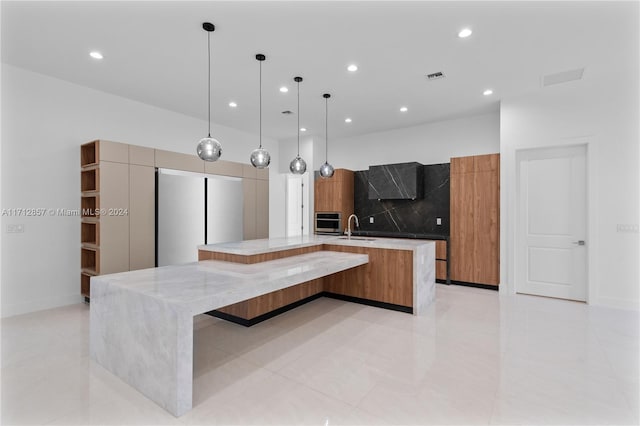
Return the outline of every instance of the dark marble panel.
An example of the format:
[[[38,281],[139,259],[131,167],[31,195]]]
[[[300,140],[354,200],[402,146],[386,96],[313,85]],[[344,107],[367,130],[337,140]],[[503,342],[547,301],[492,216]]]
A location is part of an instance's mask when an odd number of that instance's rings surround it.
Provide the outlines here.
[[[407,199],[417,199],[422,198],[423,192],[423,168],[422,164],[415,162],[372,166],[369,167],[369,185],[368,190],[370,199],[396,200]]]
[[[360,231],[369,232],[407,234],[423,234],[448,236],[450,227],[449,202],[450,198],[449,179],[449,163],[422,166],[424,196],[420,199],[412,200],[385,200],[369,199],[369,171],[356,171],[354,182],[354,201],[355,213],[360,219]],[[436,218],[441,218],[442,225],[436,225]],[[370,224],[370,218],[374,218],[374,223]]]

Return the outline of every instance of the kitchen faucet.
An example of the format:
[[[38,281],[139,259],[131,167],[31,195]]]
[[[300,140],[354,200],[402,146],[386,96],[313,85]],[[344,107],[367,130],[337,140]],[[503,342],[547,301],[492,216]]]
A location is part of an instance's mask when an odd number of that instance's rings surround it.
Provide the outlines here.
[[[359,227],[359,222],[358,218],[355,214],[351,214],[348,218],[347,224],[348,226],[346,232],[348,238],[350,239],[352,233],[351,228],[351,218],[354,218],[355,220],[355,225],[358,229]]]

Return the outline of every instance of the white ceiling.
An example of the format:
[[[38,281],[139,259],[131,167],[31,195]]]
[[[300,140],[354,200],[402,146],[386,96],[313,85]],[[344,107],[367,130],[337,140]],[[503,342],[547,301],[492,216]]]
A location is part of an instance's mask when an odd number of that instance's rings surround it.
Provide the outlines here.
[[[542,75],[586,67],[583,82],[568,84],[583,84],[603,78],[615,78],[617,70],[638,65],[638,2],[386,2],[382,1],[362,2],[213,2],[158,1],[128,2],[14,2],[2,1],[2,62],[206,120],[207,37],[200,24],[207,20],[217,25],[212,37],[213,106],[212,115],[214,122],[251,132],[258,131],[258,64],[254,54],[263,53],[268,57],[263,66],[263,131],[266,136],[285,139],[296,135],[296,115],[284,116],[280,111],[297,109],[294,76],[302,75],[300,121],[310,134],[324,134],[324,92],[331,92],[329,132],[334,139],[496,110],[500,100],[542,89]],[[464,40],[456,36],[462,27],[472,27],[474,35]],[[447,78],[429,82],[424,75],[441,70]],[[100,50],[105,57],[100,63],[88,57],[89,50]],[[360,69],[350,74],[345,67],[354,62]],[[495,94],[486,98],[481,92],[491,87]],[[283,95],[277,88],[286,84],[291,90]],[[240,105],[235,110],[226,106],[231,99]],[[407,113],[398,112],[401,105],[410,108]],[[343,121],[347,116],[354,120],[350,125]]]

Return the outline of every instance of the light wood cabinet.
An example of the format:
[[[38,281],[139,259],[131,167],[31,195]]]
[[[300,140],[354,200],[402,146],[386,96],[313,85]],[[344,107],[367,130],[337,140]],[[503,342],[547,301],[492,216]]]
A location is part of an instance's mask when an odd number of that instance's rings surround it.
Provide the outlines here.
[[[155,167],[133,164],[129,164],[129,221],[130,225],[128,234],[129,240],[129,270],[151,268],[155,266]]]
[[[81,294],[87,297],[91,296],[89,283],[91,276],[108,273],[129,271],[129,210],[129,145],[103,140],[97,140],[82,145],[80,152],[81,170],[80,174],[81,186],[81,196],[80,200],[81,214],[81,275],[80,280]]]
[[[155,205],[156,167],[243,178],[243,212],[244,239],[269,238],[269,169],[256,169],[250,165],[221,160],[211,163],[200,160],[197,156],[102,140],[96,140],[80,146],[81,266],[80,288],[83,296],[90,298],[90,277],[96,275],[155,267]]]
[[[452,158],[450,170],[451,178],[450,215],[451,219],[450,240],[450,272],[452,280],[476,284],[499,285],[499,153],[479,156]]]
[[[256,216],[256,238],[260,239],[269,237],[269,180],[256,179],[256,186],[257,191],[256,198],[256,208],[255,212]]]
[[[447,240],[435,240],[436,252],[436,257],[435,261],[436,271],[436,279],[440,282],[447,282],[447,264],[448,260],[447,249]]]
[[[314,212],[340,212],[342,216],[341,218],[340,229],[343,230],[347,228],[347,220],[350,215],[354,213],[354,172],[346,169],[336,169],[332,178],[318,178],[314,184]]]

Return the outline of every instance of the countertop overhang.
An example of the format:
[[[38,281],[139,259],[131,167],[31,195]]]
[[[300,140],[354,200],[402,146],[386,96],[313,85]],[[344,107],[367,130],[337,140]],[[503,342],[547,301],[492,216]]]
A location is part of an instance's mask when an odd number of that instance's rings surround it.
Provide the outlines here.
[[[309,247],[320,246],[325,244],[401,250],[413,250],[426,244],[433,244],[433,240],[423,239],[368,237],[365,238],[356,236],[349,239],[344,236],[310,235],[309,236],[252,240],[204,245],[199,246],[198,250],[237,255],[246,256],[256,255],[300,248]]]

